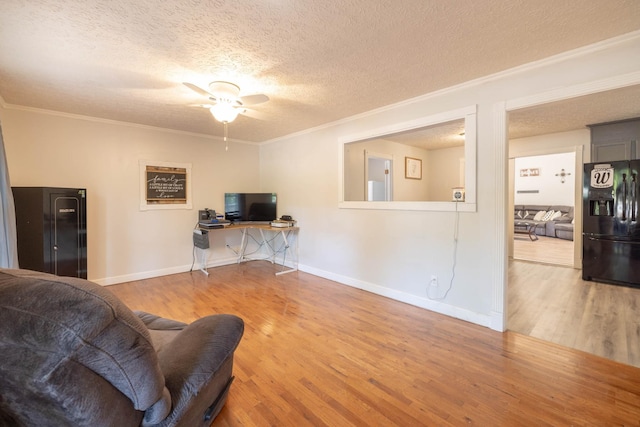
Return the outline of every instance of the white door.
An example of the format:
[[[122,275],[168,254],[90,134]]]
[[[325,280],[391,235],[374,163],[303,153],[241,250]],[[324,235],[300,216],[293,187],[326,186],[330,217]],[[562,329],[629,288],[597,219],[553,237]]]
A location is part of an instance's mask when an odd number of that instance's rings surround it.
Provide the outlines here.
[[[392,201],[392,171],[393,159],[391,155],[379,154],[367,151],[365,153],[365,163],[366,201]]]

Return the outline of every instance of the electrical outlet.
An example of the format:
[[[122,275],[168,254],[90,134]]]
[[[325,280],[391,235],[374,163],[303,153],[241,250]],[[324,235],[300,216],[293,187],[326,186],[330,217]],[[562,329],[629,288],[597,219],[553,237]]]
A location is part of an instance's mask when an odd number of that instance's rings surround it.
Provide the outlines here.
[[[435,287],[439,286],[438,285],[437,275],[432,275],[431,278],[430,282],[430,286]]]

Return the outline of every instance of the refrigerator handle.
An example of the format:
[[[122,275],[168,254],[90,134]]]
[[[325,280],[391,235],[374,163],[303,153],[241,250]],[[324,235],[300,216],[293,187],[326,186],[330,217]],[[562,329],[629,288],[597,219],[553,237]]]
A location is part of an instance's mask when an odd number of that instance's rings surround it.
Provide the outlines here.
[[[637,174],[633,172],[632,176],[631,195],[631,221],[634,222],[636,221],[637,197],[636,199],[636,183],[637,185],[636,178]]]
[[[626,214],[627,204],[627,174],[623,172],[622,177],[622,215],[621,220],[625,222],[627,218]]]

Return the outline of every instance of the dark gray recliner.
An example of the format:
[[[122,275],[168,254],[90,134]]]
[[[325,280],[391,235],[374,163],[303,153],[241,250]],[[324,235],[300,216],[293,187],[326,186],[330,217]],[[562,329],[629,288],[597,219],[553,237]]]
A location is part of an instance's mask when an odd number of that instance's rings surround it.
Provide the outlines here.
[[[209,426],[224,404],[232,379],[233,354],[243,334],[244,326],[242,319],[232,315],[213,315],[202,318],[188,325],[142,312],[133,313],[109,291],[94,283],[81,279],[55,276],[26,270],[0,269],[0,426],[189,426]]]

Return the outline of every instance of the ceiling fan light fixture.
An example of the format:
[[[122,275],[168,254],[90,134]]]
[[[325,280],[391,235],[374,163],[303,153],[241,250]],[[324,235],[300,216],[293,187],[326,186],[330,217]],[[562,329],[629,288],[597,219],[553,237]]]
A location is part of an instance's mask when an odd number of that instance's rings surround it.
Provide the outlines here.
[[[232,104],[219,102],[211,107],[210,110],[211,113],[216,120],[223,123],[230,123],[234,121],[237,117],[239,113],[239,110],[235,108]]]
[[[227,124],[233,122],[239,114],[244,114],[247,112],[246,105],[256,105],[270,100],[266,95],[260,94],[256,94],[243,97],[240,97],[240,88],[238,85],[224,81],[214,81],[209,84],[209,91],[203,89],[198,86],[191,83],[185,82],[183,84],[190,89],[201,95],[208,97],[209,101],[213,103],[201,104],[201,106],[208,108],[214,119],[222,123]]]
[[[240,91],[240,87],[232,83],[224,81],[214,81],[209,84],[209,89],[210,93],[214,95],[218,100],[228,100],[235,101],[239,96]]]

